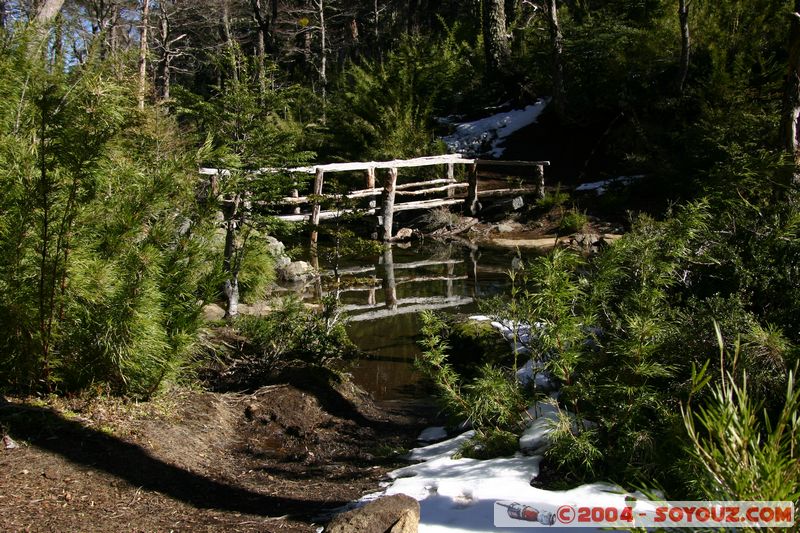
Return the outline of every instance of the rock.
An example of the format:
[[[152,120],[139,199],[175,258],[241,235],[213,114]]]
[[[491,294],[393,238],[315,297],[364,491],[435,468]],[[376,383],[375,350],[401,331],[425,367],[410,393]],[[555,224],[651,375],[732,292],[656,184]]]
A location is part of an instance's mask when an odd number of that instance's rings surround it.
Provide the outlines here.
[[[281,280],[289,282],[300,282],[308,280],[309,278],[313,276],[314,270],[310,264],[304,261],[295,261],[289,263],[278,269],[278,275]]]
[[[263,237],[266,244],[267,251],[273,258],[275,262],[275,267],[279,269],[291,263],[291,259],[285,254],[285,244],[271,236],[267,235]]]
[[[503,223],[501,223],[495,227],[495,230],[499,233],[510,233],[514,231],[515,229],[511,224]]]
[[[266,235],[264,238],[268,252],[274,257],[285,255],[285,245],[280,241],[272,236]]]
[[[409,228],[405,227],[398,230],[394,238],[396,240],[408,240],[412,238],[414,231]]]
[[[6,450],[10,450],[15,449],[19,447],[9,436],[4,436],[2,439],[4,449]]]
[[[362,507],[337,515],[324,530],[327,533],[414,533],[418,531],[420,512],[419,503],[414,498],[401,494],[383,497]]]
[[[209,322],[221,320],[225,317],[225,310],[220,306],[214,303],[206,305],[202,308],[202,315],[204,320]]]

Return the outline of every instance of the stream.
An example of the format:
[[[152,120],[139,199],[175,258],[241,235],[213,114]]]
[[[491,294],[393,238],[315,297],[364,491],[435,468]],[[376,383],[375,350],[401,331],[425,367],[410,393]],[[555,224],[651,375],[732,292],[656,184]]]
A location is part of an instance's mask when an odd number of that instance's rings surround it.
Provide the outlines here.
[[[394,244],[378,256],[359,258],[341,258],[338,270],[341,279],[339,300],[349,319],[347,328],[350,338],[366,355],[348,368],[357,384],[369,392],[379,401],[409,399],[420,395],[419,383],[421,376],[412,363],[421,352],[417,344],[421,324],[418,312],[429,309],[452,314],[476,313],[481,300],[506,292],[510,283],[507,272],[518,259],[516,250],[486,247],[473,250],[462,246],[445,244],[434,241],[406,246]],[[333,280],[332,265],[321,263],[320,268],[326,276],[319,281],[306,286],[301,295],[305,301],[318,302]]]

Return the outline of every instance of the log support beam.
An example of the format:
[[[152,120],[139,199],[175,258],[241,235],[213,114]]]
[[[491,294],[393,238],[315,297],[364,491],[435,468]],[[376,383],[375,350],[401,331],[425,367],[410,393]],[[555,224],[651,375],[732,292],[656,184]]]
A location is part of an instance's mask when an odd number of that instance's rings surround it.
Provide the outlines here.
[[[382,228],[381,237],[383,241],[390,241],[393,236],[393,224],[394,206],[396,191],[396,185],[398,172],[397,168],[390,168],[384,177],[383,182],[382,202],[381,206]]]
[[[475,216],[479,211],[481,206],[478,199],[478,171],[477,173],[478,165],[476,162],[470,165],[468,179],[468,190],[466,204],[466,209],[471,216]]]

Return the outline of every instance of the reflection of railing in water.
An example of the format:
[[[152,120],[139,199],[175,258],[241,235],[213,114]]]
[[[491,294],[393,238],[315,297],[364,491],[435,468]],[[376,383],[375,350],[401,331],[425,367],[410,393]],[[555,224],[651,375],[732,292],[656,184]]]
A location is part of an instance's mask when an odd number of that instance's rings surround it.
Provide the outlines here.
[[[336,289],[329,291],[339,301],[342,294],[367,292],[366,302],[341,304],[339,309],[350,314],[350,321],[364,321],[411,313],[416,313],[426,310],[436,310],[461,306],[473,303],[477,292],[477,279],[473,285],[470,296],[458,295],[454,294],[454,282],[468,280],[477,275],[477,259],[474,253],[470,253],[471,273],[455,275],[455,266],[464,264],[466,260],[452,259],[435,259],[402,263],[395,263],[391,246],[386,246],[381,259],[381,278],[376,277],[377,266],[364,267],[342,268],[335,271],[340,275],[374,273],[371,279],[357,285],[345,286],[338,284]],[[431,282],[445,282],[445,293],[440,296],[421,296],[397,298],[397,286]],[[444,267],[445,273],[414,276],[396,276],[396,271],[405,271],[425,267]],[[317,284],[318,298],[326,294],[322,290],[322,284],[319,280]],[[378,302],[377,294],[382,290],[384,302]],[[334,271],[327,271],[326,275],[334,275]]]

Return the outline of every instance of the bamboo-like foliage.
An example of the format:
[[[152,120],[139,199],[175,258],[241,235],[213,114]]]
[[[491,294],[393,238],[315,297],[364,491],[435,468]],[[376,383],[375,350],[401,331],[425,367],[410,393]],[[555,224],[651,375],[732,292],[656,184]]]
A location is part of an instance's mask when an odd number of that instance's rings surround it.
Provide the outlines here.
[[[208,270],[204,265],[208,248],[205,216],[195,203],[194,159],[176,139],[169,120],[154,113],[140,113],[132,96],[134,77],[122,78],[99,61],[72,71],[52,71],[41,57],[30,53],[22,31],[4,41],[0,62],[0,169],[0,282],[0,345],[5,356],[0,364],[2,385],[24,390],[72,390],[98,382],[120,392],[146,395],[155,391],[164,379],[172,376],[191,348]]]
[[[698,489],[710,499],[737,501],[796,501],[800,496],[800,414],[800,390],[796,386],[795,373],[789,371],[783,405],[776,416],[770,416],[764,408],[764,401],[753,396],[749,391],[747,373],[738,371],[739,346],[738,341],[732,354],[726,352],[718,324],[717,333],[720,344],[720,377],[707,400],[699,405],[692,405],[690,400],[682,411],[684,424],[691,440],[691,452],[702,467],[702,474],[697,481]],[[711,378],[707,364],[692,374],[693,391],[698,392],[706,386]]]

